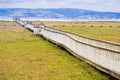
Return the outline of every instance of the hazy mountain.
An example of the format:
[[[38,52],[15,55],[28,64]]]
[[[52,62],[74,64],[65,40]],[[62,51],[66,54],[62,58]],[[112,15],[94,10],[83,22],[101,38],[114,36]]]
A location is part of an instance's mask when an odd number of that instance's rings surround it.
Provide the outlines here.
[[[65,8],[51,9],[30,9],[14,8],[1,8],[0,11],[0,18],[9,17],[18,16],[16,17],[29,18],[27,17],[31,18],[29,17],[34,18],[50,18],[65,19],[120,19],[120,13],[112,12],[103,12],[95,11],[80,9]]]

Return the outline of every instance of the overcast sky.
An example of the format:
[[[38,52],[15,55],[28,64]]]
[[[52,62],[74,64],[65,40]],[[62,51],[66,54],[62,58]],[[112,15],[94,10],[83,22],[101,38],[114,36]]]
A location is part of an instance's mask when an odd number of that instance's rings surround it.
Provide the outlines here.
[[[0,0],[0,8],[73,8],[86,9],[99,11],[103,11],[116,12],[120,12],[120,0]]]

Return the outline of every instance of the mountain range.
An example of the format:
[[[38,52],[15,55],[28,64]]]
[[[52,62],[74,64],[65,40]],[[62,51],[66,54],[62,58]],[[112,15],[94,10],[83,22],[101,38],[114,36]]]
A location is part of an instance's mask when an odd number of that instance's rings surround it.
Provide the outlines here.
[[[82,9],[68,8],[59,8],[43,9],[35,9],[19,8],[0,8],[0,18],[12,17],[16,16],[14,17],[29,18],[44,18],[49,19],[47,18],[51,19],[49,18],[62,19],[120,19],[120,12],[102,12],[98,11],[86,10]]]

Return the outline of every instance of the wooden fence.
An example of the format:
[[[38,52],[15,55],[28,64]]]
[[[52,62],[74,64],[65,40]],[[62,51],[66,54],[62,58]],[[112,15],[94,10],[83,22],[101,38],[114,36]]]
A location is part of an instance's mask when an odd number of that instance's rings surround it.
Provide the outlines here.
[[[30,24],[20,20],[16,20],[18,23],[24,26],[32,31],[34,31],[38,33],[36,34],[38,34],[54,43],[59,45],[63,47],[73,54],[74,55],[83,60],[87,62],[93,66],[119,79],[120,79],[120,44],[113,43],[99,40],[94,39],[85,37],[83,36],[76,35],[71,33],[62,31],[47,27],[43,26],[37,27],[38,28],[38,32],[37,30],[36,28],[35,30],[35,25]]]

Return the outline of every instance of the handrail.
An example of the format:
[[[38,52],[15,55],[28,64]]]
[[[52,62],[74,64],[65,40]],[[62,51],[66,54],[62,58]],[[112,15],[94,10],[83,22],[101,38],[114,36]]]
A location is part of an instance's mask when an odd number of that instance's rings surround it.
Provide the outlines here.
[[[46,28],[51,29],[49,30],[54,30],[55,31],[64,33],[69,35],[76,40],[82,42],[80,39],[81,38],[84,38],[82,39],[83,41],[83,42],[88,44],[99,47],[104,48],[115,51],[120,52],[120,44],[118,43],[110,42],[102,40],[94,39],[95,38],[90,38],[79,35],[69,32],[56,29],[52,28],[46,26]],[[91,43],[87,42],[88,41],[85,42],[86,38],[87,39],[91,41]],[[92,41],[96,41],[99,45],[96,45],[95,42]],[[104,44],[104,45],[103,46],[103,44]],[[106,46],[107,46],[107,47],[106,48]],[[112,47],[111,48],[111,46],[112,46]]]
[[[104,40],[94,38],[88,37],[81,35],[76,34],[71,32],[65,31],[64,31],[50,27],[46,26],[45,27],[55,30],[67,33],[75,35],[81,37],[89,39],[98,41],[111,44],[120,46],[120,43],[113,42]]]
[[[97,46],[96,46],[86,43],[79,41],[73,37],[67,34],[66,35],[66,31],[64,34],[62,30],[61,32],[56,31],[52,31],[45,28],[42,29],[55,33],[57,33],[65,35],[69,37],[75,41],[79,43],[85,44],[90,46],[95,47],[101,49],[107,50],[118,53],[119,55],[120,53],[120,51],[117,51],[105,48]]]

